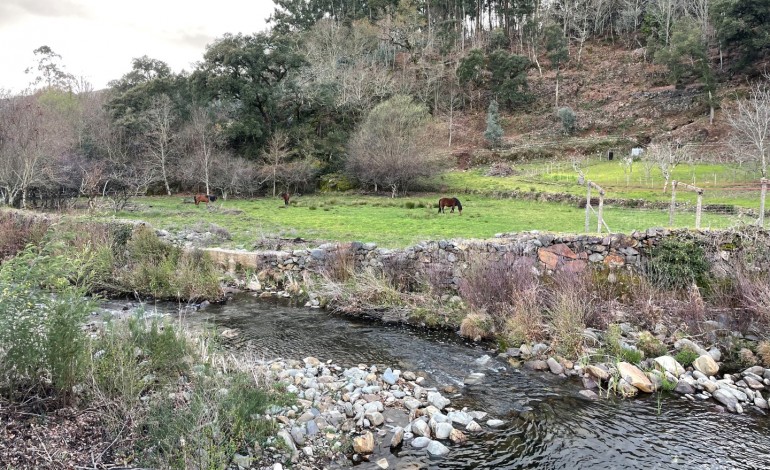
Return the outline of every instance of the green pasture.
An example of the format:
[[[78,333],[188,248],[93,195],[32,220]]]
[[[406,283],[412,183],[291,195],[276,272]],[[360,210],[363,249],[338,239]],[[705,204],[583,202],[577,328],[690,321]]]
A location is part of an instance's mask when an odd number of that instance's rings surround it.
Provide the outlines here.
[[[462,193],[473,191],[491,192],[510,191],[564,193],[585,196],[585,187],[577,184],[577,176],[570,162],[537,162],[514,165],[515,175],[504,177],[485,176],[488,167],[480,167],[465,171],[451,171],[438,178],[436,184],[444,190]],[[673,172],[673,179],[704,188],[704,204],[726,204],[755,209],[759,208],[758,171],[747,166],[715,164],[678,165]],[[629,173],[625,173],[618,161],[594,160],[583,167],[586,178],[605,188],[606,198],[631,199],[643,199],[653,201],[671,201],[670,185],[666,193],[662,192],[664,180],[659,169],[653,168],[648,172],[642,162],[634,162]],[[697,197],[694,193],[681,189],[677,191],[677,201],[694,203]]]
[[[249,249],[265,238],[288,238],[301,237],[307,240],[357,241],[374,242],[383,247],[404,247],[419,241],[458,238],[487,238],[503,232],[536,230],[569,233],[583,233],[585,210],[572,205],[486,197],[458,194],[464,208],[462,216],[455,213],[439,214],[436,206],[439,195],[430,195],[392,199],[384,197],[349,195],[317,195],[294,197],[290,206],[285,207],[279,198],[262,198],[251,200],[229,200],[198,206],[182,201],[181,196],[136,198],[131,209],[115,215],[120,218],[146,221],[156,228],[177,232],[186,229],[205,231],[213,224],[227,230],[232,237],[227,246]],[[668,225],[668,212],[660,210],[645,210],[605,207],[605,221],[614,232],[629,232],[633,230]],[[737,219],[722,215],[704,214],[702,227],[723,228],[735,224]],[[693,227],[694,212],[677,213],[675,227]],[[591,217],[591,230],[596,230],[596,218]]]

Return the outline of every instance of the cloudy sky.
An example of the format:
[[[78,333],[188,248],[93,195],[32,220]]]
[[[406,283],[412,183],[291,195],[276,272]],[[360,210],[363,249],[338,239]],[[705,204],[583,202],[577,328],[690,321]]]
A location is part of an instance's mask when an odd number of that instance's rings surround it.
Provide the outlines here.
[[[0,0],[0,88],[17,92],[25,88],[33,77],[24,73],[25,68],[36,65],[33,50],[45,44],[62,57],[61,62],[65,70],[79,77],[85,77],[96,89],[104,88],[109,81],[120,77],[131,69],[131,59],[145,55],[164,61],[175,71],[192,69],[191,63],[201,60],[207,44],[226,33],[255,33],[266,29],[266,20],[275,8],[271,0],[133,0],[129,2],[124,0]]]

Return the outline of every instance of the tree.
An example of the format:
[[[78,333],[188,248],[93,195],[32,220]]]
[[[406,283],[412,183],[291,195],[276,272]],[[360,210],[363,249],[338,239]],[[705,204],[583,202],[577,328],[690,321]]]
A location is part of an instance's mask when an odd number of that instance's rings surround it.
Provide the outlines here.
[[[565,134],[570,135],[574,133],[576,128],[577,123],[577,119],[576,115],[573,110],[569,107],[562,107],[558,109],[557,114],[560,119],[563,129]]]
[[[729,142],[731,148],[741,160],[755,161],[759,166],[761,177],[767,178],[767,164],[770,157],[770,83],[762,83],[752,86],[748,99],[737,100],[736,109],[726,114],[732,130]]]
[[[56,88],[62,90],[71,91],[76,79],[72,74],[65,72],[63,66],[59,64],[61,56],[53,51],[49,46],[43,45],[33,51],[38,60],[36,68],[38,74],[32,81],[32,86],[43,84],[48,88]],[[28,74],[33,73],[33,67],[28,67],[24,72]]]
[[[751,64],[754,59],[765,56],[770,52],[770,29],[767,24],[770,20],[770,3],[765,0],[717,0],[714,5],[714,20],[717,36],[722,44],[736,48],[743,52],[745,65]]]
[[[644,155],[645,159],[655,162],[655,164],[660,170],[664,179],[663,193],[665,192],[675,168],[680,164],[689,161],[691,157],[686,148],[678,143],[669,142],[650,144]]]
[[[172,195],[169,183],[169,168],[174,157],[173,147],[176,137],[174,126],[176,118],[171,100],[167,95],[163,94],[153,98],[149,109],[145,114],[146,125],[147,131],[145,135],[145,147],[149,155],[160,169],[161,177],[168,195]]]
[[[558,108],[559,104],[559,88],[561,77],[561,67],[569,58],[568,42],[560,28],[556,25],[552,25],[546,28],[546,48],[551,65],[556,72],[555,107]]]
[[[26,207],[30,190],[41,189],[52,181],[57,170],[55,163],[59,156],[69,148],[72,143],[72,130],[54,109],[41,104],[37,96],[22,95],[0,99],[0,193],[3,203],[17,207]]]
[[[395,197],[398,192],[406,190],[418,179],[435,175],[439,168],[437,159],[428,152],[428,140],[424,135],[425,127],[428,122],[428,115],[426,106],[414,103],[409,96],[398,95],[374,107],[355,134],[350,143],[347,167],[349,174],[365,185],[373,185],[376,191],[379,186],[388,186],[391,190],[391,196]]]
[[[301,53],[290,37],[260,33],[253,35],[226,35],[207,47],[203,61],[191,77],[197,99],[201,102],[217,100],[222,102],[227,113],[223,117],[226,121],[223,131],[229,139],[232,147],[245,155],[257,156],[279,122],[289,119],[295,110],[291,105],[281,106],[281,93],[292,88],[284,83],[290,73],[305,64]]]
[[[223,144],[221,127],[214,118],[212,110],[201,108],[195,108],[192,113],[191,118],[184,132],[184,139],[186,144],[188,158],[184,165],[184,171],[183,178],[192,184],[204,184],[206,194],[211,194],[211,188],[212,178],[216,163],[221,155]]]
[[[289,136],[284,130],[277,130],[269,141],[267,146],[263,154],[264,165],[259,172],[263,178],[263,182],[272,182],[272,197],[277,195],[276,186],[279,181],[286,182],[283,174],[284,168],[293,152],[289,149]]]
[[[492,148],[498,148],[502,145],[503,130],[499,123],[499,118],[498,105],[496,100],[492,100],[488,108],[486,123],[487,125],[484,136],[487,141]]]

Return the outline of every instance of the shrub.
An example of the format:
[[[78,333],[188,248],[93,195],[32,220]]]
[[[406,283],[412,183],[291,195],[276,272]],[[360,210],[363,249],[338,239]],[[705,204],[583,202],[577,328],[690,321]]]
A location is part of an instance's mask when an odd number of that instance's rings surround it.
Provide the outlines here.
[[[44,395],[49,390],[65,401],[70,396],[73,386],[81,380],[84,374],[86,339],[82,324],[93,309],[91,302],[85,299],[83,290],[72,287],[67,281],[65,275],[66,259],[41,255],[35,248],[29,247],[0,267],[0,342],[0,388],[10,397],[33,390]],[[46,292],[43,288],[56,289],[56,296]]]
[[[175,298],[193,300],[199,300],[205,298],[214,299],[221,296],[221,291],[213,262],[204,252],[198,251],[183,253],[181,248],[165,243],[157,237],[153,230],[145,226],[138,226],[127,244],[130,262],[127,273],[122,277],[126,288],[141,294],[149,294],[156,298]]]
[[[334,250],[326,253],[321,270],[322,273],[333,281],[338,282],[344,282],[351,278],[355,270],[355,254],[352,248],[349,244],[338,244]]]
[[[552,277],[548,299],[548,318],[552,342],[559,353],[568,357],[578,357],[582,351],[583,339],[583,332],[586,326],[585,320],[592,308],[592,301],[588,287],[588,276],[584,273],[576,273],[558,272]]]
[[[492,319],[487,315],[483,313],[470,313],[462,320],[459,331],[460,335],[475,341],[479,341],[482,339],[490,338],[494,331],[494,327]]]
[[[653,358],[662,356],[667,354],[667,348],[662,342],[648,331],[641,332],[636,346],[643,351],[647,357]]]
[[[765,366],[770,366],[770,342],[766,341],[761,341],[757,347],[757,354]]]
[[[576,129],[577,119],[575,112],[569,107],[563,107],[558,109],[557,115],[561,121],[562,127],[565,134],[570,135],[574,133]]]
[[[19,252],[28,244],[36,244],[40,243],[51,224],[48,219],[40,217],[32,217],[12,212],[2,212],[0,215],[0,260],[16,255]]]
[[[645,271],[647,276],[654,285],[666,289],[685,289],[694,283],[699,286],[706,286],[709,267],[703,248],[691,241],[684,241],[668,238],[662,240],[659,245],[652,249],[651,254],[645,265]]]

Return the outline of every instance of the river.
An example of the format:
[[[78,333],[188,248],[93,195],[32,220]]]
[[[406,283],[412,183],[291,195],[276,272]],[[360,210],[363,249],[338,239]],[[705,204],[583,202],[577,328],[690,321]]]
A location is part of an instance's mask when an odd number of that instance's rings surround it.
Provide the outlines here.
[[[333,315],[323,310],[289,306],[287,302],[258,299],[248,294],[240,294],[226,304],[210,306],[188,317],[194,323],[210,322],[221,328],[234,328],[241,332],[234,342],[237,347],[251,350],[266,358],[278,357],[300,359],[310,355],[344,366],[378,364],[424,373],[429,383],[441,387],[452,384],[459,390],[457,396],[448,395],[454,405],[484,411],[507,422],[506,426],[477,436],[469,435],[468,444],[451,447],[451,453],[442,459],[428,459],[423,452],[405,447],[388,460],[418,463],[422,468],[443,469],[577,469],[640,468],[759,469],[770,468],[770,418],[753,407],[742,415],[718,411],[713,402],[690,402],[677,395],[649,395],[640,398],[588,401],[579,396],[580,382],[514,368],[482,346],[466,342],[450,332],[430,331],[399,325],[382,324]],[[464,387],[463,380],[471,371],[487,374],[482,384]],[[145,309],[174,314],[179,310],[174,304],[160,304]],[[104,306],[109,310],[120,310],[127,302],[110,301]],[[494,358],[482,367],[475,361],[487,353]],[[367,463],[358,468],[369,468],[375,464]]]

